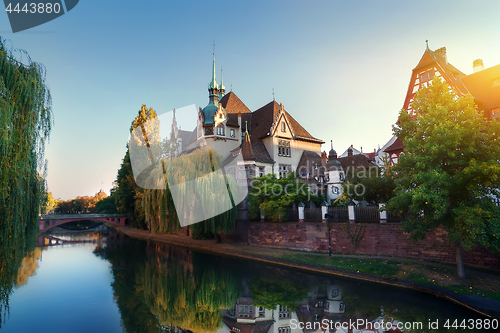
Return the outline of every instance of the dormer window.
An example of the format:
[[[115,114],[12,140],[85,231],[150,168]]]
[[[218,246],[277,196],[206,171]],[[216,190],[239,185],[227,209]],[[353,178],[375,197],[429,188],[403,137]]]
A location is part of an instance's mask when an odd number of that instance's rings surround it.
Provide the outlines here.
[[[281,125],[281,130],[282,132],[286,132],[286,126],[284,122],[282,122]]]

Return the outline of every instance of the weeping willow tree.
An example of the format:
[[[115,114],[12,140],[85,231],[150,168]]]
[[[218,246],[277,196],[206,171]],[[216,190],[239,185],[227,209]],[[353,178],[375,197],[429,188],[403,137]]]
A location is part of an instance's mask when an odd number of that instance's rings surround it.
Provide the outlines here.
[[[213,234],[220,231],[232,231],[235,225],[237,208],[233,201],[221,199],[223,194],[231,198],[237,188],[233,178],[227,177],[221,172],[213,172],[222,168],[222,157],[214,151],[206,147],[202,147],[192,152],[173,159],[163,159],[157,168],[150,173],[147,182],[150,188],[159,188],[162,183],[166,189],[148,189],[144,191],[143,203],[146,219],[151,221],[151,232],[170,232],[179,229],[182,224],[180,220],[188,221],[193,220],[202,221],[189,226],[195,232],[201,234]],[[207,216],[213,216],[207,219],[202,218]]]
[[[52,123],[51,106],[51,95],[45,83],[45,70],[42,65],[31,61],[30,57],[25,51],[15,50],[6,46],[6,42],[0,36],[0,176],[0,324],[2,315],[8,307],[8,297],[23,257],[32,247],[33,236],[36,232],[38,212],[46,203],[45,183],[43,177],[39,175],[43,168],[44,143],[48,138]]]
[[[145,297],[145,301],[152,313],[162,326],[176,326],[188,331],[197,332],[216,332],[222,325],[221,309],[228,309],[233,307],[239,295],[239,284],[237,278],[230,272],[218,269],[206,264],[206,260],[193,263],[192,266],[185,262],[171,259],[160,264],[156,261],[147,263],[142,280],[142,287]]]

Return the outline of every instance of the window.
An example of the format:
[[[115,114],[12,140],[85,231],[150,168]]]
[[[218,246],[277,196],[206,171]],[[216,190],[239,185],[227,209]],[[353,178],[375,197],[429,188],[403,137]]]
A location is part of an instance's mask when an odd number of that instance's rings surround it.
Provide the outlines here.
[[[265,314],[265,309],[263,307],[259,307],[259,316],[264,316]]]
[[[239,175],[240,179],[249,179],[253,177],[253,170],[252,166],[244,166],[239,167]]]
[[[265,174],[265,167],[259,167],[259,177],[263,177]]]
[[[282,122],[281,125],[281,132],[286,132],[286,126],[284,122]]]
[[[224,125],[221,124],[217,126],[217,135],[225,136],[223,135],[225,135],[224,132],[225,132],[224,129]]]
[[[230,135],[233,139],[235,136],[235,131],[236,130],[232,129],[230,131]]]
[[[291,318],[291,314],[287,307],[288,306],[285,306],[279,305],[279,319]]]
[[[278,329],[278,333],[289,333],[291,332],[291,328],[289,326],[287,327],[279,327]]]
[[[278,145],[278,155],[280,156],[291,157],[291,155],[290,142],[285,140],[279,140]]]
[[[428,80],[430,81],[432,80],[434,76],[434,72],[432,70],[428,72]]]
[[[279,167],[279,175],[280,179],[281,179],[289,175],[291,171],[291,167],[290,165],[286,165],[280,164]]]
[[[423,82],[427,81],[427,77],[426,73],[422,73],[424,74],[421,74],[420,79],[421,82]]]
[[[339,188],[335,186],[332,186],[331,190],[333,194],[337,194],[336,195],[340,193]]]

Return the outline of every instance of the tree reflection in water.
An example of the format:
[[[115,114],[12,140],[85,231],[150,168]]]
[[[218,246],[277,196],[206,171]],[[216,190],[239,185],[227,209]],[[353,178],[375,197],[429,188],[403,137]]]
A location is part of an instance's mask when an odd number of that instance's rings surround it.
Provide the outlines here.
[[[219,265],[203,260],[189,250],[176,248],[166,245],[153,245],[149,248],[156,252],[156,260],[150,260],[146,265],[141,281],[144,292],[146,304],[162,326],[176,326],[194,332],[215,332],[221,327],[222,319],[220,310],[232,307],[238,297],[239,287],[236,277],[230,272],[217,269]]]
[[[0,329],[7,318],[9,313],[9,297],[13,290],[14,286],[19,286],[25,283],[28,277],[34,274],[38,267],[37,260],[41,255],[41,250],[35,249],[36,241],[36,232],[26,232],[24,238],[18,241],[14,241],[10,238],[6,239],[0,239]]]
[[[340,323],[362,319],[371,322],[386,320],[427,323],[429,319],[478,318],[474,314],[455,307],[450,303],[413,291],[353,280],[310,274],[278,267],[205,254],[167,245],[134,240],[120,242],[109,242],[107,246],[95,250],[96,254],[104,257],[111,262],[114,278],[113,287],[116,301],[121,312],[123,325],[127,332],[159,332],[183,330],[193,332],[236,332],[285,333],[318,331],[314,329],[293,329],[292,321],[319,325],[325,319],[330,323]],[[441,328],[425,332],[452,332]]]

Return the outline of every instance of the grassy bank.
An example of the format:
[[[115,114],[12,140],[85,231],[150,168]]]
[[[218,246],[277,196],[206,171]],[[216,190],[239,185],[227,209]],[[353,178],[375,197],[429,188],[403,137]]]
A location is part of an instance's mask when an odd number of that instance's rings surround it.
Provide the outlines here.
[[[384,259],[365,257],[341,256],[337,255],[330,257],[325,254],[317,254],[293,251],[289,253],[281,253],[271,256],[285,260],[312,265],[342,270],[348,272],[357,273],[361,272],[365,273],[374,274],[389,280],[406,280],[418,283],[435,286],[439,286],[461,294],[471,294],[483,296],[490,298],[500,299],[500,272],[492,270],[480,269],[468,267],[467,272],[467,279],[462,280],[457,278],[456,267],[452,265],[430,262],[400,259]]]

